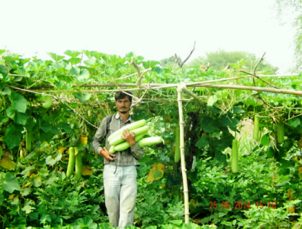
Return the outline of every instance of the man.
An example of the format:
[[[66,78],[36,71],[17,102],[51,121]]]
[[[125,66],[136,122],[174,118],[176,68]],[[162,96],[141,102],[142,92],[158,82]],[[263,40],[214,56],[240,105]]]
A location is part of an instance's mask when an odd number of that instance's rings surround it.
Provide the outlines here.
[[[103,176],[104,182],[105,204],[106,206],[110,224],[115,227],[123,228],[133,223],[134,211],[137,189],[136,179],[137,175],[136,167],[139,163],[138,160],[143,154],[142,150],[135,141],[135,136],[127,130],[123,132],[123,137],[131,146],[128,150],[111,154],[107,151],[110,147],[107,139],[110,134],[133,121],[130,116],[130,112],[132,101],[132,97],[130,92],[117,92],[115,95],[115,102],[117,113],[112,116],[105,117],[102,121],[93,139],[93,146],[95,151],[104,158],[104,167]],[[100,142],[105,139],[105,147],[102,147]]]

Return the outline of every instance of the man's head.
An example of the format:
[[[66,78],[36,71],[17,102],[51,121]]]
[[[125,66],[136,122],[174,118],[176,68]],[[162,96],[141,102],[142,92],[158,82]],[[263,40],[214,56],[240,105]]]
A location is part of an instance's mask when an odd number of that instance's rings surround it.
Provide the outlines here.
[[[129,112],[131,107],[132,99],[132,93],[128,91],[117,91],[115,95],[115,102],[118,112],[125,114]]]

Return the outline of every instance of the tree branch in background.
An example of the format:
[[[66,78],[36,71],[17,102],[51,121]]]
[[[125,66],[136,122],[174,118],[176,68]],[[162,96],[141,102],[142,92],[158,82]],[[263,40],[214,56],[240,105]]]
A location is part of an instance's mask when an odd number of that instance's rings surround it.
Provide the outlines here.
[[[260,63],[264,60],[265,52],[264,52],[261,57],[260,59],[255,66],[254,69],[253,74],[254,72],[254,76],[256,76],[256,72],[258,67]]]
[[[176,62],[178,65],[178,66],[182,68],[183,66],[189,59],[195,50],[196,42],[195,40],[194,43],[194,44],[192,49],[189,54],[184,60],[185,61],[181,61],[181,58],[176,54],[174,55]]]
[[[262,61],[264,60],[265,52],[264,52],[259,60],[256,64],[254,68],[253,73],[245,72],[247,71],[241,70],[240,72],[253,76],[252,78],[253,82],[253,85],[256,86],[255,78],[256,78],[261,81],[270,86],[274,88],[279,88],[266,81],[262,79],[259,76],[258,77],[256,73],[257,69]]]
[[[256,76],[257,79],[274,88],[279,88],[266,81],[260,77],[254,74],[255,73],[250,73],[246,71],[243,70],[239,71],[248,75],[253,76],[254,87],[255,85],[254,79]]]
[[[183,66],[189,59],[195,50],[196,42],[195,40],[194,43],[194,44],[192,49],[189,54],[185,59],[180,65],[181,69]]]

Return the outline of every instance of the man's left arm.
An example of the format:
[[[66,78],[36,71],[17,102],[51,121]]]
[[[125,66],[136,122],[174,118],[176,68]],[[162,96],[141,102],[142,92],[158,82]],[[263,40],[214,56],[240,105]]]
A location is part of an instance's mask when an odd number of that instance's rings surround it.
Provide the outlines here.
[[[126,129],[123,133],[123,138],[128,142],[131,147],[130,147],[132,155],[138,160],[139,159],[143,156],[144,153],[142,149],[135,140],[135,138],[134,134],[133,134],[127,130]]]

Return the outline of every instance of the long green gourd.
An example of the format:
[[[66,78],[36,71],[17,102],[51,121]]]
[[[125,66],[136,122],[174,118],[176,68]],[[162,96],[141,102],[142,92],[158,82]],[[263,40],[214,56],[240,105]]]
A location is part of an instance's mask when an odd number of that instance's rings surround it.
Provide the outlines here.
[[[129,131],[143,126],[146,125],[146,120],[142,119],[142,120],[137,121],[126,125],[114,132],[108,137],[108,141],[110,142],[111,140],[117,136],[121,135],[123,131],[127,130],[125,129],[129,130]]]
[[[231,170],[233,173],[237,173],[238,171],[238,161],[239,157],[238,153],[239,149],[239,141],[237,139],[233,139],[232,143],[231,160]]]
[[[68,151],[69,155],[68,165],[66,175],[68,177],[73,173],[75,164],[75,154],[74,147],[69,147]]]
[[[138,142],[139,146],[141,147],[150,146],[162,143],[164,143],[164,139],[163,141],[162,137],[158,136],[150,136],[152,137],[147,137],[142,139],[139,141]]]
[[[119,144],[114,146],[114,145],[110,147],[109,152],[110,153],[114,153],[119,151],[123,151],[129,148],[130,146],[130,144],[129,143],[125,141],[125,142]],[[136,143],[137,142],[143,138],[145,134],[144,133],[139,135],[138,134],[135,138]]]
[[[148,132],[149,128],[147,125],[144,125],[144,126],[134,129],[129,132],[133,133],[136,137],[137,136],[141,134],[146,134]],[[124,141],[123,136],[122,138],[122,133],[119,134],[113,138],[112,137],[109,141],[109,144],[112,146],[116,145]]]

